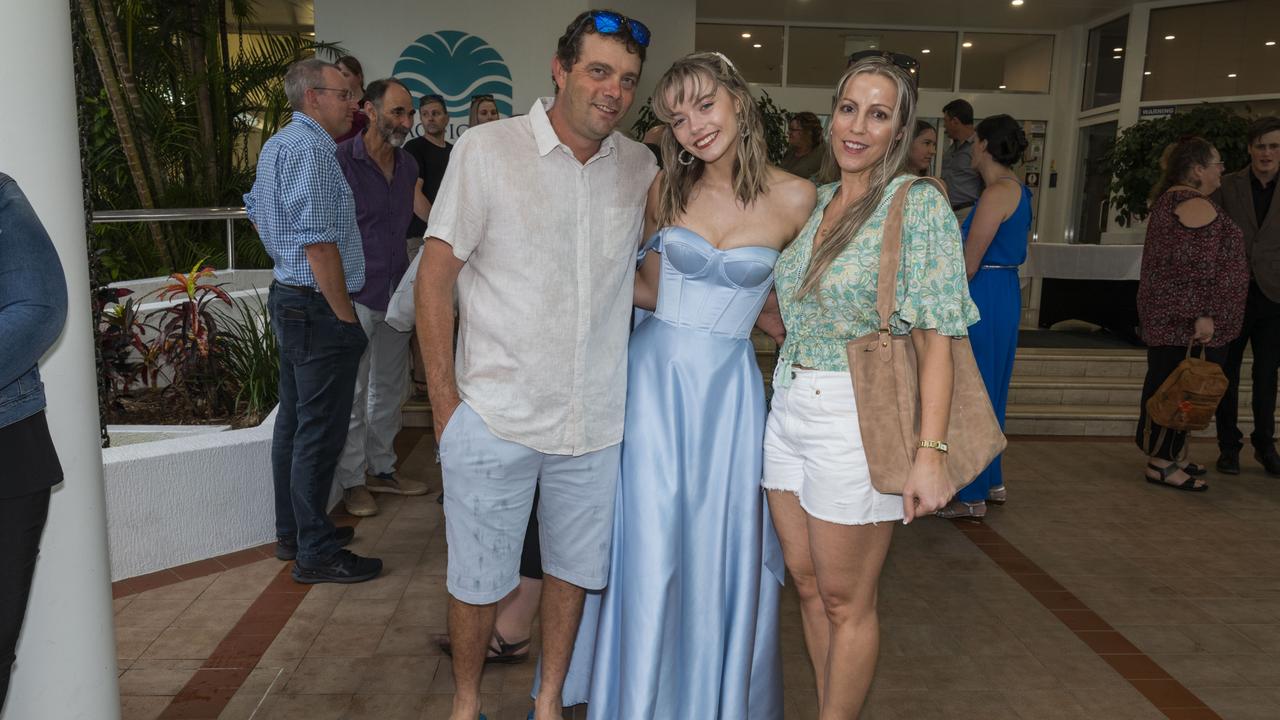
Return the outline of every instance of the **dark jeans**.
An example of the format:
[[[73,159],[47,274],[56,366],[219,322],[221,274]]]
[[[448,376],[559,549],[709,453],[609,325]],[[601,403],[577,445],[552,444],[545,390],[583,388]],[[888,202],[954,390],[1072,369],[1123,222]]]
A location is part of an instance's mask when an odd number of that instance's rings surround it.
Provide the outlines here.
[[[1185,431],[1170,431],[1153,422],[1147,427],[1146,403],[1187,356],[1187,348],[1178,346],[1155,346],[1147,349],[1147,370],[1140,403],[1140,413],[1135,438],[1137,445],[1151,457],[1171,461],[1180,457],[1187,435]],[[1203,359],[1222,365],[1226,360],[1227,346],[1203,348]]]
[[[279,405],[272,442],[272,467],[275,489],[277,536],[298,538],[297,560],[303,564],[326,560],[339,549],[327,510],[337,460],[345,442],[351,411],[358,364],[368,341],[359,323],[344,323],[335,316],[324,297],[317,291],[272,283],[267,306],[280,351]]]
[[[46,520],[51,491],[47,487],[34,493],[12,498],[0,498],[0,548],[4,548],[3,559],[0,563],[0,669],[0,710],[3,709],[9,686],[11,668],[16,658],[15,651],[26,610],[41,537]]]
[[[1251,342],[1253,353],[1252,384],[1252,412],[1254,423],[1251,441],[1254,448],[1264,452],[1274,447],[1277,373],[1280,368],[1280,303],[1273,302],[1264,295],[1256,283],[1251,281],[1241,335],[1230,344],[1224,370],[1230,384],[1217,410],[1216,425],[1219,448],[1224,452],[1238,453],[1243,446],[1243,435],[1238,425],[1240,372],[1245,348]]]

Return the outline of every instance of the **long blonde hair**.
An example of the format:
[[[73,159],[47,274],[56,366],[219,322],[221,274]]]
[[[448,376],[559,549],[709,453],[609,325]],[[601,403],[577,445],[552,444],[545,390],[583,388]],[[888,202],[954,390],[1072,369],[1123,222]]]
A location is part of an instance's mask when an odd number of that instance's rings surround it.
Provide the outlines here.
[[[723,54],[712,52],[696,52],[677,60],[658,81],[654,91],[652,104],[655,115],[668,126],[662,135],[661,148],[665,172],[661,186],[657,221],[660,226],[673,223],[685,212],[693,187],[703,174],[706,165],[696,157],[687,165],[679,161],[684,152],[670,128],[675,108],[686,100],[686,87],[693,88],[689,99],[698,99],[723,86],[735,102],[739,139],[733,170],[733,185],[736,198],[746,207],[767,190],[768,159],[763,120],[746,82],[738,71]]]
[[[832,110],[833,119],[847,85],[855,76],[864,74],[877,75],[891,79],[897,87],[898,97],[894,111],[895,135],[881,163],[872,169],[867,192],[847,208],[812,257],[799,291],[801,297],[818,291],[824,276],[834,262],[844,251],[874,212],[882,200],[889,183],[896,177],[907,172],[906,165],[913,134],[906,129],[915,127],[917,99],[912,79],[906,72],[883,57],[870,57],[858,61],[847,70],[838,83]],[[828,126],[828,149],[821,176],[839,178],[839,168],[835,160],[836,144],[830,136],[832,121]]]

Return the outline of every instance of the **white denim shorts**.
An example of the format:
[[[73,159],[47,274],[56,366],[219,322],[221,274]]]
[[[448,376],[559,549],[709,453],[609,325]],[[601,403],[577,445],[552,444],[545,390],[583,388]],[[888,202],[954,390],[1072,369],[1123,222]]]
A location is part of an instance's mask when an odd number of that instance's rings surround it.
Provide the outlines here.
[[[796,492],[803,510],[815,518],[842,525],[860,525],[901,520],[904,516],[902,496],[877,493],[872,485],[862,442],[852,382],[849,373],[798,369],[781,362],[774,374],[774,393],[765,431],[763,477],[764,489]]]

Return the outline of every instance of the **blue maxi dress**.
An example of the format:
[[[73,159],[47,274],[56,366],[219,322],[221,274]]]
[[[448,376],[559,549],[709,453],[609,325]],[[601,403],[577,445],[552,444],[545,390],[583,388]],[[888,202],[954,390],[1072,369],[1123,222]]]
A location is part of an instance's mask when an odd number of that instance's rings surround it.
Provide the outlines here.
[[[783,704],[777,611],[784,565],[761,486],[763,433],[766,414],[762,380],[749,334],[772,285],[776,250],[751,246],[720,250],[689,229],[667,226],[646,243],[641,252],[661,251],[661,278],[656,310],[637,324],[629,345],[628,392],[609,585],[602,593],[589,593],[563,697],[565,706],[587,702],[590,720],[717,720],[782,720]]]
[[[1022,185],[1022,197],[1014,213],[1000,225],[982,260],[980,269],[969,282],[970,295],[979,310],[981,320],[969,328],[969,337],[977,364],[1002,429],[1004,428],[1009,386],[1015,359],[1021,310],[1021,294],[1017,267],[1026,261],[1028,233],[1031,225],[1031,191]],[[985,501],[991,488],[1003,485],[1001,462],[1003,456],[998,456],[975,480],[957,493],[957,499],[972,503]],[[977,211],[976,206],[961,225],[962,234],[967,243],[972,220]]]

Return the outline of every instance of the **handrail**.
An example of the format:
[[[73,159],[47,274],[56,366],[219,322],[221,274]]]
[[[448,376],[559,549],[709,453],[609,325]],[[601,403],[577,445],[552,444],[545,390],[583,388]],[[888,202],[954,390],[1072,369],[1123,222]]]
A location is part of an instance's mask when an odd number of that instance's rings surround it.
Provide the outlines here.
[[[233,222],[237,220],[249,219],[245,207],[213,207],[205,208],[139,209],[94,211],[92,218],[93,224],[101,224],[135,222],[167,222],[201,220],[217,220],[226,222],[227,270],[235,270],[235,254]]]

